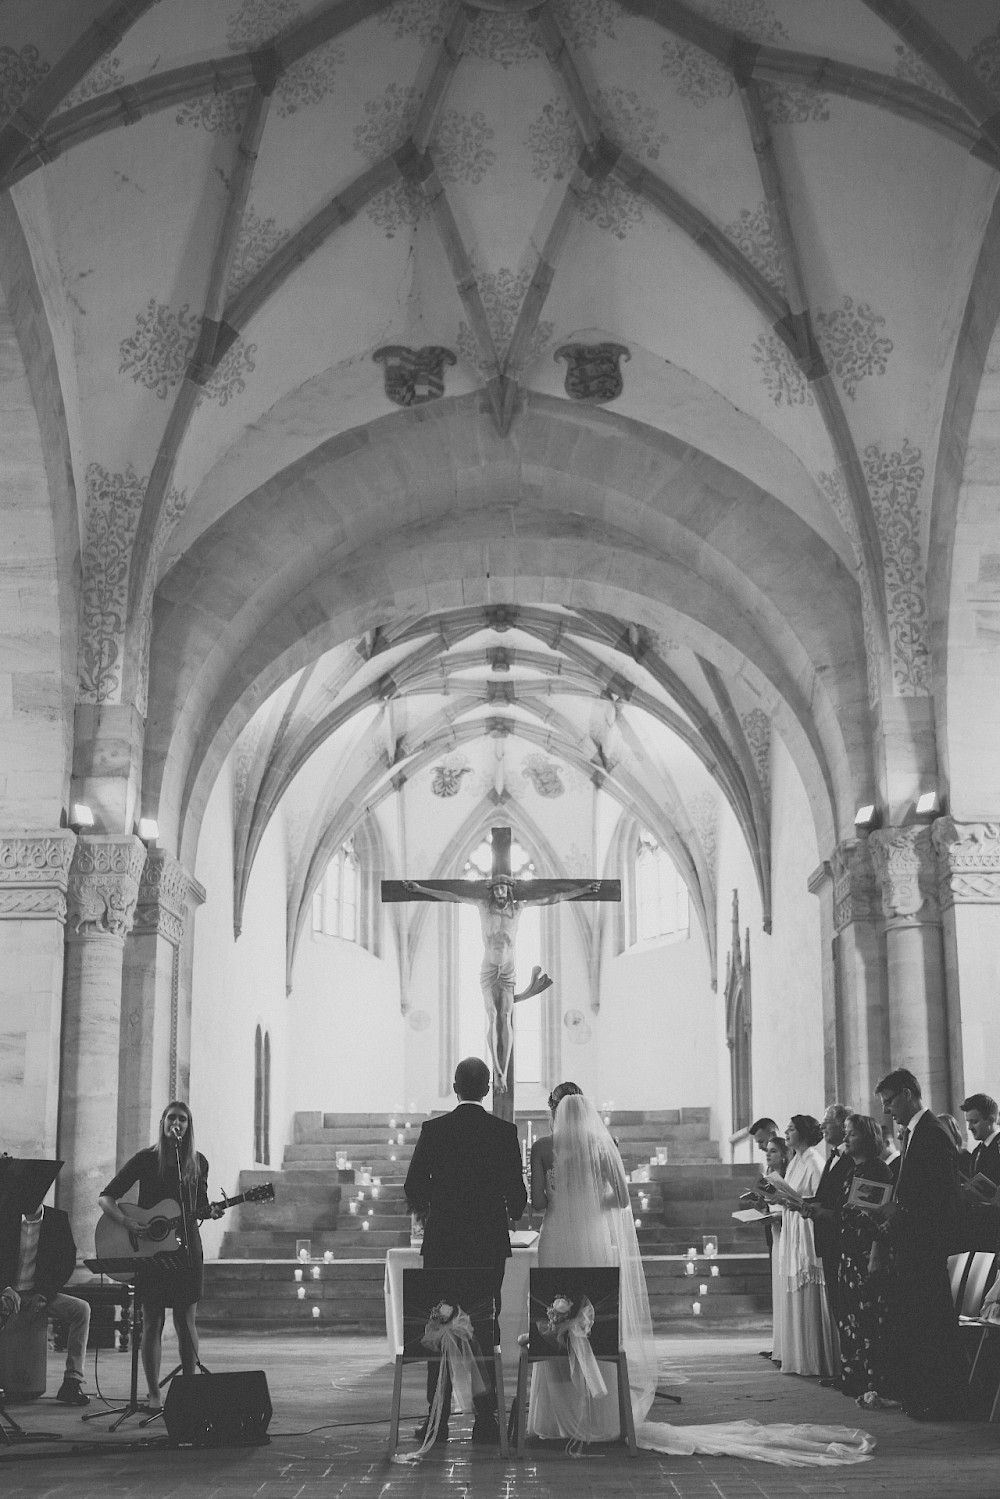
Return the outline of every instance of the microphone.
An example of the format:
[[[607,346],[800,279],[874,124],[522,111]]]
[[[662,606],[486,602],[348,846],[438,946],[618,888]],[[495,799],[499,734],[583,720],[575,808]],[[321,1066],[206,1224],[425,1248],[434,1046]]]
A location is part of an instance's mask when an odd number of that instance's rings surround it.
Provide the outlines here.
[[[175,1120],[170,1127],[171,1134],[177,1139],[181,1137],[184,1127],[183,1122],[179,1120]]]

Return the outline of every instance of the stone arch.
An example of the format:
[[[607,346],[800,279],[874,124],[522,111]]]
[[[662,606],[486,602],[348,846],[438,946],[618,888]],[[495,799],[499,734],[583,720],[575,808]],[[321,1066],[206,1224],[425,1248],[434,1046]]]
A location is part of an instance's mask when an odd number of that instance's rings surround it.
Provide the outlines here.
[[[170,840],[191,859],[208,790],[238,728],[279,682],[332,645],[387,621],[471,603],[553,603],[600,611],[674,635],[731,676],[742,677],[771,709],[809,791],[820,847],[830,847],[850,825],[859,794],[873,783],[858,589],[836,555],[784,507],[717,461],[628,423],[598,422],[554,400],[536,414],[532,453],[509,441],[494,493],[477,497],[474,482],[491,439],[487,419],[463,398],[427,421],[417,450],[403,453],[391,441],[391,419],[355,435],[352,445],[338,438],[249,496],[212,527],[162,582],[157,594],[145,792]],[[616,488],[592,478],[610,467],[619,475]],[[569,456],[555,457],[556,442],[576,438]],[[632,449],[645,442],[644,467]]]

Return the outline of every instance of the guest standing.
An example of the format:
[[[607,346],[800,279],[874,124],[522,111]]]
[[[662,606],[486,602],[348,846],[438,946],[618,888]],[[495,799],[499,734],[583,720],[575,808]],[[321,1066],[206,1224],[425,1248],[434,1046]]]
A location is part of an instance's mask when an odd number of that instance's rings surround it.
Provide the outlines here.
[[[825,1292],[823,1265],[816,1250],[812,1222],[794,1207],[783,1202],[779,1191],[782,1222],[777,1245],[780,1343],[773,1349],[775,1360],[780,1360],[782,1373],[832,1377],[838,1370],[836,1334]],[[816,1148],[823,1134],[816,1118],[800,1114],[792,1116],[784,1136],[792,1154],[784,1181],[801,1198],[813,1197],[823,1172],[824,1160]]]
[[[838,1322],[837,1291],[838,1287],[840,1211],[845,1201],[852,1174],[852,1164],[844,1148],[845,1126],[848,1110],[841,1103],[833,1103],[825,1112],[822,1129],[829,1151],[820,1180],[806,1216],[813,1218],[815,1244],[823,1264],[826,1293],[834,1323]]]
[[[148,1235],[128,1211],[132,1204],[118,1201],[138,1183],[138,1208],[149,1209],[168,1199],[179,1203],[187,1232],[187,1266],[165,1269],[152,1258],[140,1265],[135,1289],[142,1308],[141,1358],[147,1385],[147,1410],[156,1414],[162,1407],[160,1388],[161,1347],[166,1308],[171,1308],[178,1342],[182,1374],[193,1375],[198,1363],[197,1305],[202,1294],[204,1257],[198,1222],[221,1215],[222,1209],[212,1209],[207,1196],[208,1161],[194,1146],[193,1114],[185,1103],[174,1100],[162,1111],[157,1143],[134,1154],[104,1188],[99,1200],[103,1214],[125,1227],[140,1241]]]
[[[838,1323],[841,1372],[836,1388],[853,1397],[884,1387],[882,1356],[885,1313],[884,1276],[870,1274],[869,1263],[876,1228],[870,1213],[845,1201],[839,1214]],[[888,1184],[893,1180],[888,1166],[879,1158],[882,1141],[881,1129],[872,1116],[848,1115],[845,1126],[845,1146],[849,1172],[848,1191],[856,1179]]]
[[[894,1199],[878,1217],[880,1231],[873,1262],[880,1263],[887,1248],[895,1254],[887,1299],[886,1352],[893,1392],[900,1396],[905,1412],[917,1420],[957,1419],[965,1412],[965,1371],[948,1273],[949,1236],[958,1208],[958,1166],[953,1144],[935,1115],[923,1104],[918,1079],[907,1069],[894,1069],[876,1087],[885,1111],[901,1128],[901,1154]]]
[[[771,1260],[772,1307],[772,1349],[769,1357],[780,1368],[780,1339],[779,1323],[784,1299],[780,1296],[779,1272],[780,1256],[772,1251]],[[766,1170],[784,1178],[789,1163],[790,1153],[784,1140],[774,1134],[766,1145]],[[781,1233],[781,1211],[775,1206],[772,1195],[762,1199],[761,1206],[767,1208],[771,1214],[770,1222],[775,1238]]]
[[[979,1174],[987,1175],[994,1184],[1000,1185],[1000,1128],[998,1124],[998,1104],[991,1096],[978,1092],[966,1098],[961,1105],[969,1132],[976,1144],[971,1156],[968,1173],[970,1177]]]

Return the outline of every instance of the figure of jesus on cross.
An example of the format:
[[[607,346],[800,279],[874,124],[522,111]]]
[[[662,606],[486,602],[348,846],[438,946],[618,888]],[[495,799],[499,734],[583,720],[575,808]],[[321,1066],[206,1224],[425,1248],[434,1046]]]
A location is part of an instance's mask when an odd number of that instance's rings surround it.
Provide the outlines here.
[[[382,881],[382,901],[425,900],[463,902],[478,906],[485,952],[479,978],[489,1026],[489,1045],[494,1068],[494,1092],[505,1093],[513,1043],[511,1019],[515,1003],[544,991],[553,981],[536,966],[527,987],[515,995],[515,944],[520,915],[526,905],[545,905],[574,900],[621,900],[620,881],[588,879],[514,879],[510,867],[511,828],[492,828],[492,868],[489,880]]]

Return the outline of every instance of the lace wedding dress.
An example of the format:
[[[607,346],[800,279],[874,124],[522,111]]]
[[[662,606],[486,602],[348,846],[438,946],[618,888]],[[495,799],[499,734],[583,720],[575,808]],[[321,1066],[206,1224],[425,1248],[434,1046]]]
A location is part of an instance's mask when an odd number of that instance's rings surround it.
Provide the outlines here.
[[[548,1201],[538,1249],[539,1266],[579,1265],[620,1266],[621,1338],[628,1357],[630,1393],[639,1447],[675,1455],[712,1454],[759,1460],[787,1466],[833,1466],[868,1460],[875,1441],[864,1431],[838,1426],[780,1424],[764,1426],[751,1420],[686,1427],[647,1420],[656,1390],[657,1362],[645,1280],[621,1157],[595,1107],[580,1094],[563,1097],[555,1115],[553,1134],[554,1164],[547,1182]],[[527,1430],[535,1436],[581,1442],[614,1440],[619,1436],[616,1372],[610,1365],[600,1365],[609,1389],[606,1396],[594,1397],[571,1382],[567,1363],[552,1361],[534,1366]]]

